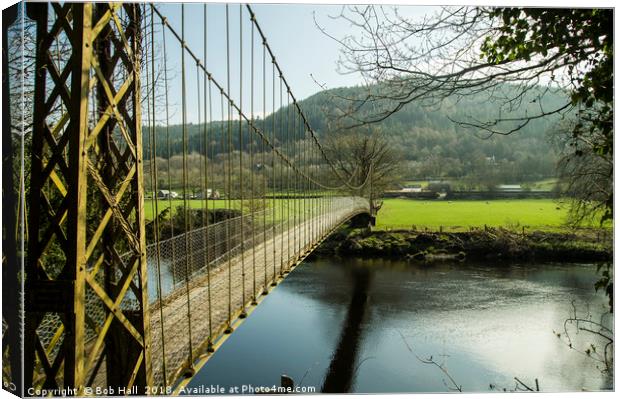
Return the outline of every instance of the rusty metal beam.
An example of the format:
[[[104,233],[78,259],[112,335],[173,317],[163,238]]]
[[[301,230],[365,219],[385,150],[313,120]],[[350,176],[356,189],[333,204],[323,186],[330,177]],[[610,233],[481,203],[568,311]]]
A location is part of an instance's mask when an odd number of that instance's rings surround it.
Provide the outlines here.
[[[129,388],[150,385],[151,379],[149,324],[146,282],[147,271],[143,201],[140,85],[141,5],[78,3],[52,4],[28,3],[28,15],[37,21],[37,42],[31,188],[29,201],[30,235],[26,286],[27,296],[25,365],[27,386],[75,388],[78,395],[85,393],[87,384]],[[53,338],[40,336],[40,323],[55,313],[62,319]],[[56,55],[64,58],[55,64],[51,46],[63,36],[72,43],[70,54]],[[119,158],[119,148],[129,149],[130,155]],[[99,309],[105,316],[97,318],[88,313]],[[122,51],[124,56],[110,55],[113,44],[115,53]],[[70,77],[70,89],[65,88],[66,77]],[[122,368],[113,362],[123,360]]]

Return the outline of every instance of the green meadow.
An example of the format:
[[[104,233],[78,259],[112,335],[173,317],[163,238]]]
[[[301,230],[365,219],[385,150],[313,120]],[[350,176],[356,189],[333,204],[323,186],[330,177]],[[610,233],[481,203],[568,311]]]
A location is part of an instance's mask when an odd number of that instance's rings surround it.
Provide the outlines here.
[[[155,203],[157,202],[157,209],[160,214],[165,209],[171,207],[173,212],[176,213],[178,207],[184,207],[184,199],[159,199],[156,201],[155,199],[144,199],[145,219],[148,220],[152,220],[155,213]],[[209,209],[229,208],[229,205],[227,200],[208,200]],[[205,205],[205,200],[193,199],[188,199],[187,202],[190,209],[202,209]],[[238,200],[230,200],[230,208],[239,209],[240,205]]]
[[[428,201],[405,199],[384,199],[382,207],[377,216],[376,229],[412,228],[437,230],[441,227],[446,230],[467,230],[471,227],[501,227],[520,230],[524,227],[531,230],[560,230],[566,228],[568,205],[567,201],[547,199],[516,200],[492,200]],[[293,215],[296,208],[298,212],[303,208],[303,200],[283,199],[267,199],[264,204],[268,210],[268,218],[272,219],[272,211],[275,206],[276,221]],[[240,200],[208,200],[209,209],[225,208],[240,209]],[[147,220],[153,220],[155,200],[145,198],[145,216]],[[199,209],[204,207],[204,200],[191,199],[187,201],[190,208]],[[159,213],[170,206],[170,201],[161,198],[158,202]],[[184,205],[183,199],[175,199],[171,201],[173,212]],[[258,210],[263,209],[263,199],[257,199],[255,204]],[[244,209],[249,212],[249,200],[244,200]],[[594,223],[583,227],[598,227],[598,223]],[[311,200],[307,199],[306,205],[310,207]]]
[[[263,199],[259,198],[255,200],[254,208],[258,211],[265,209],[269,209],[268,217],[272,215],[273,209],[275,206],[275,211],[276,221],[293,215],[296,210],[299,214],[303,209],[304,203],[304,199],[266,199],[263,204]],[[153,220],[155,212],[155,202],[157,202],[157,209],[159,213],[171,206],[173,214],[177,212],[178,207],[184,207],[184,199],[161,199],[157,200],[148,198],[144,200],[145,217],[146,221]],[[219,200],[208,200],[208,209],[227,209],[225,208],[237,209],[241,208],[241,200],[231,200],[221,199]],[[188,199],[187,202],[190,209],[201,209],[205,207],[205,200],[197,199]],[[244,212],[249,212],[250,208],[250,200],[247,199],[243,201]],[[306,208],[309,210],[313,200],[316,205],[318,199],[306,199]]]
[[[557,230],[565,227],[568,213],[568,204],[560,200],[544,199],[520,200],[495,200],[427,201],[404,199],[384,199],[382,207],[377,216],[376,229],[401,228],[427,228],[435,230],[441,227],[448,230],[457,230],[484,226],[516,229]]]

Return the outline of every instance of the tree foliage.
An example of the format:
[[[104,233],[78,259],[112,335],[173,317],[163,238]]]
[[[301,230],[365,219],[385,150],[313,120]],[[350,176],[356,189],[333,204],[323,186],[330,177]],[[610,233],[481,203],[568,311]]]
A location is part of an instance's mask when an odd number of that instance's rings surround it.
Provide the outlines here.
[[[573,151],[563,158],[560,164],[565,178],[576,201],[573,207],[573,220],[578,221],[602,212],[602,222],[612,218],[613,200],[613,11],[596,9],[533,9],[505,8],[488,11],[489,18],[500,18],[502,22],[497,36],[486,38],[481,48],[483,55],[490,64],[500,64],[506,61],[531,61],[537,58],[556,58],[565,67],[562,72],[570,90],[571,106],[576,109],[572,132],[567,141]],[[555,81],[555,74],[550,78]]]

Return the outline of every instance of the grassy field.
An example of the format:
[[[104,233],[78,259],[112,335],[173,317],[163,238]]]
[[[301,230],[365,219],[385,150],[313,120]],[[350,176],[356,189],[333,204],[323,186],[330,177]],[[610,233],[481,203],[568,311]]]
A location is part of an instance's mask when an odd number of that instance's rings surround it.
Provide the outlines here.
[[[292,199],[266,199],[266,205],[270,212],[275,205],[276,217],[277,221],[287,215],[292,215],[295,208],[299,211],[303,208],[303,199],[296,200]],[[170,200],[166,199],[158,199],[158,210],[160,213],[171,205],[174,214],[178,208],[184,206],[184,199],[172,199],[170,205]],[[153,219],[155,199],[144,199],[145,217],[147,221]],[[208,200],[208,205],[209,209],[229,208],[228,200]],[[194,199],[187,199],[190,209],[199,209],[203,208],[204,200]],[[240,209],[240,200],[230,200],[230,208],[235,209]],[[250,200],[244,200],[244,208],[246,212],[249,211]],[[262,206],[262,200],[256,199],[255,205],[257,208]],[[306,204],[309,208],[311,199],[306,199]]]
[[[159,199],[157,203],[159,213],[171,205],[174,213],[175,213],[178,207],[182,207],[184,203],[183,199],[174,199],[170,200],[166,199]],[[144,199],[145,217],[148,220],[153,220],[154,210],[155,199]],[[209,200],[209,209],[227,208],[227,200]],[[190,209],[198,209],[203,208],[204,200],[192,199],[187,199]],[[239,201],[231,200],[231,208],[235,209],[239,209]]]
[[[515,200],[485,200],[439,201],[427,201],[404,199],[384,199],[382,207],[377,217],[376,229],[407,228],[414,226],[419,229],[428,228],[436,231],[441,227],[447,230],[466,230],[472,227],[481,227],[485,225],[492,227],[504,227],[514,229],[558,230],[564,228],[568,211],[567,204],[549,199]],[[267,199],[267,205],[270,211],[275,204],[276,219],[280,219],[288,214],[292,216],[293,208],[302,209],[302,199],[294,206],[295,199]],[[153,199],[145,199],[145,216],[147,220],[153,220]],[[228,208],[227,200],[209,200],[209,209]],[[188,200],[190,207],[198,209],[203,207],[203,200]],[[159,208],[160,212],[169,206],[168,200],[159,200]],[[183,205],[183,199],[176,199],[171,201],[173,209]],[[241,201],[231,200],[231,208],[239,209]]]
[[[425,201],[401,199],[385,199],[382,207],[377,216],[376,227],[380,229],[397,228],[410,228],[414,225],[419,228],[439,229],[440,226],[448,230],[468,229],[470,227],[480,227],[486,225],[490,227],[505,227],[513,229],[517,229],[556,230],[564,227],[568,210],[567,205],[551,199],[531,200],[450,201]]]

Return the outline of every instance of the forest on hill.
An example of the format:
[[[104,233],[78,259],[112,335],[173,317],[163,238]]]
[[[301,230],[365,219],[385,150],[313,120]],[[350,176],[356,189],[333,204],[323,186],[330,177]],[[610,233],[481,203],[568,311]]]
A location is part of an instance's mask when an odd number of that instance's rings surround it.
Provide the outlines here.
[[[518,131],[509,135],[494,135],[490,137],[484,131],[468,128],[457,122],[492,120],[496,117],[500,105],[492,101],[493,93],[485,92],[460,98],[448,98],[441,103],[431,105],[413,102],[408,104],[399,112],[382,121],[369,126],[337,129],[347,125],[346,109],[353,104],[346,98],[358,98],[368,87],[349,87],[322,91],[298,103],[319,137],[353,131],[363,134],[382,134],[403,158],[402,180],[439,179],[458,180],[463,189],[478,187],[491,187],[498,184],[524,183],[556,176],[556,164],[562,153],[563,145],[559,138],[566,135],[555,134],[562,125],[557,115],[532,121]],[[263,120],[259,119],[255,122],[270,138],[275,130],[276,143],[286,134],[295,134],[301,139],[303,134],[294,118],[293,105],[281,108]],[[226,134],[228,130],[227,122],[215,121],[208,124],[209,158],[217,161],[219,155],[227,150]],[[522,107],[537,110],[551,108],[565,100],[565,97],[547,92],[541,86],[540,96],[522,99]],[[205,125],[188,124],[188,153],[203,153]],[[170,125],[167,129],[170,145],[170,157],[177,158],[183,153],[182,125]],[[158,157],[168,158],[166,127],[156,126]],[[239,149],[239,121],[231,121],[233,148]],[[243,151],[250,152],[250,142],[247,125],[242,123]],[[356,111],[362,116],[371,105],[364,105]],[[144,128],[144,142],[148,147],[148,129]],[[255,144],[253,151],[258,155],[264,150]],[[517,90],[505,85],[501,89],[505,91]],[[149,159],[149,151],[145,149],[145,158]]]

